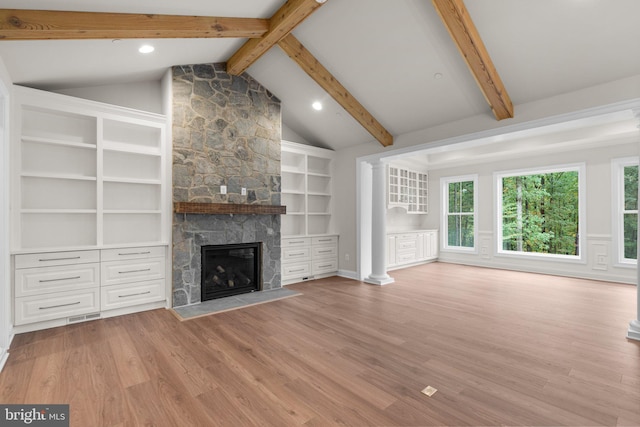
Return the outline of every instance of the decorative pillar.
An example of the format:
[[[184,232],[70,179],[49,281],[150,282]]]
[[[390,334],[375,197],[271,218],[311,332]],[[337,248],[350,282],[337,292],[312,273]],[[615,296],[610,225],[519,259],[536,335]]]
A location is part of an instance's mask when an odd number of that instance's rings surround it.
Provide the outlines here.
[[[372,272],[365,282],[377,285],[385,285],[394,282],[394,279],[387,274],[387,253],[386,248],[387,244],[386,227],[386,202],[385,198],[386,176],[386,165],[380,160],[372,162],[372,231]]]
[[[627,334],[627,338],[640,341],[640,250],[637,259],[638,257],[639,264],[637,268],[637,277],[636,290],[637,294],[636,309],[636,318],[630,322],[629,327]],[[633,112],[638,122],[638,127],[640,130],[640,108],[633,109]],[[639,233],[638,238],[638,242],[640,242],[640,227],[638,229]],[[638,215],[638,221],[640,226],[640,214]],[[640,199],[640,186],[639,188],[639,201]]]

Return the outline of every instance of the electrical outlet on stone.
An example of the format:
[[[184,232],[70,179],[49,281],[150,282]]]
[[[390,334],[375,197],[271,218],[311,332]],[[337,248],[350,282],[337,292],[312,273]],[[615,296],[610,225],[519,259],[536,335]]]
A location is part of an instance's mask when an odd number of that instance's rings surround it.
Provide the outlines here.
[[[241,195],[246,196],[247,194],[247,189],[243,187],[241,189]]]

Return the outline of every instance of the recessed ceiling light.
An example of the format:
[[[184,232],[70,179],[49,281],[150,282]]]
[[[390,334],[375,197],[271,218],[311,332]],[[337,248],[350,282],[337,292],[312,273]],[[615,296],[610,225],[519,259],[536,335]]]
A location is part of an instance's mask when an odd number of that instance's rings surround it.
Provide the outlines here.
[[[443,75],[444,74],[437,72],[439,73],[435,73],[433,77],[435,78],[433,79],[442,79]]]
[[[152,52],[156,49],[153,46],[149,45],[144,45],[139,48],[139,52],[145,54],[147,54]]]
[[[312,108],[318,111],[322,110],[323,107],[321,102],[317,101],[316,101],[312,104]]]

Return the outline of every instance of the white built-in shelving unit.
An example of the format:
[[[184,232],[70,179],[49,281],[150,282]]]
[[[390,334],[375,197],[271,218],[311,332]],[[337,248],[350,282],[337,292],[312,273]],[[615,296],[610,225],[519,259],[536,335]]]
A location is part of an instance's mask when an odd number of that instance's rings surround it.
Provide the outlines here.
[[[12,113],[11,175],[12,225],[11,245],[15,268],[14,277],[16,289],[35,279],[30,295],[16,294],[14,320],[17,325],[67,318],[95,311],[94,317],[100,317],[100,310],[165,301],[165,261],[170,230],[170,189],[167,168],[167,120],[164,116],[17,86],[14,90]],[[156,263],[162,271],[161,278],[141,276],[126,280],[116,305],[100,305],[100,289],[103,285],[98,277],[84,278],[80,284],[74,271],[92,271],[100,266],[101,260],[111,249],[130,260],[154,254]],[[156,282],[135,295],[126,289],[148,279]],[[74,289],[87,298],[82,300],[73,297]],[[54,298],[63,302],[47,306],[46,301]],[[44,261],[32,263],[32,258]],[[46,266],[55,266],[51,272]],[[121,278],[129,273],[123,270]],[[108,288],[112,295],[115,288]]]
[[[337,255],[338,247],[338,236],[333,227],[333,204],[332,197],[334,152],[331,150],[283,141],[281,154],[282,204],[287,207],[287,213],[282,218],[282,246],[283,250],[282,265],[283,284],[288,284],[304,280],[335,275],[338,269]]]
[[[428,173],[416,171],[400,167],[390,165],[388,168],[387,179],[388,208],[401,207],[411,214],[428,214]]]

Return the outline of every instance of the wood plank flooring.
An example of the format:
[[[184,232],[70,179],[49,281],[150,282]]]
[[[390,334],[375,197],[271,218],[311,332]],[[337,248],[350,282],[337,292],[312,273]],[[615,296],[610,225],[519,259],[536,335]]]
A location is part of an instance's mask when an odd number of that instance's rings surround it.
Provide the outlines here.
[[[290,286],[304,294],[297,297],[182,322],[165,309],[19,335],[15,338],[7,365],[0,375],[0,403],[70,403],[72,426],[425,426],[437,425],[462,426],[524,425],[535,426],[640,426],[640,342],[625,340],[626,327],[635,314],[635,286],[436,263],[392,272],[397,283],[379,287],[337,277]],[[439,390],[430,398],[419,392],[429,384]]]

